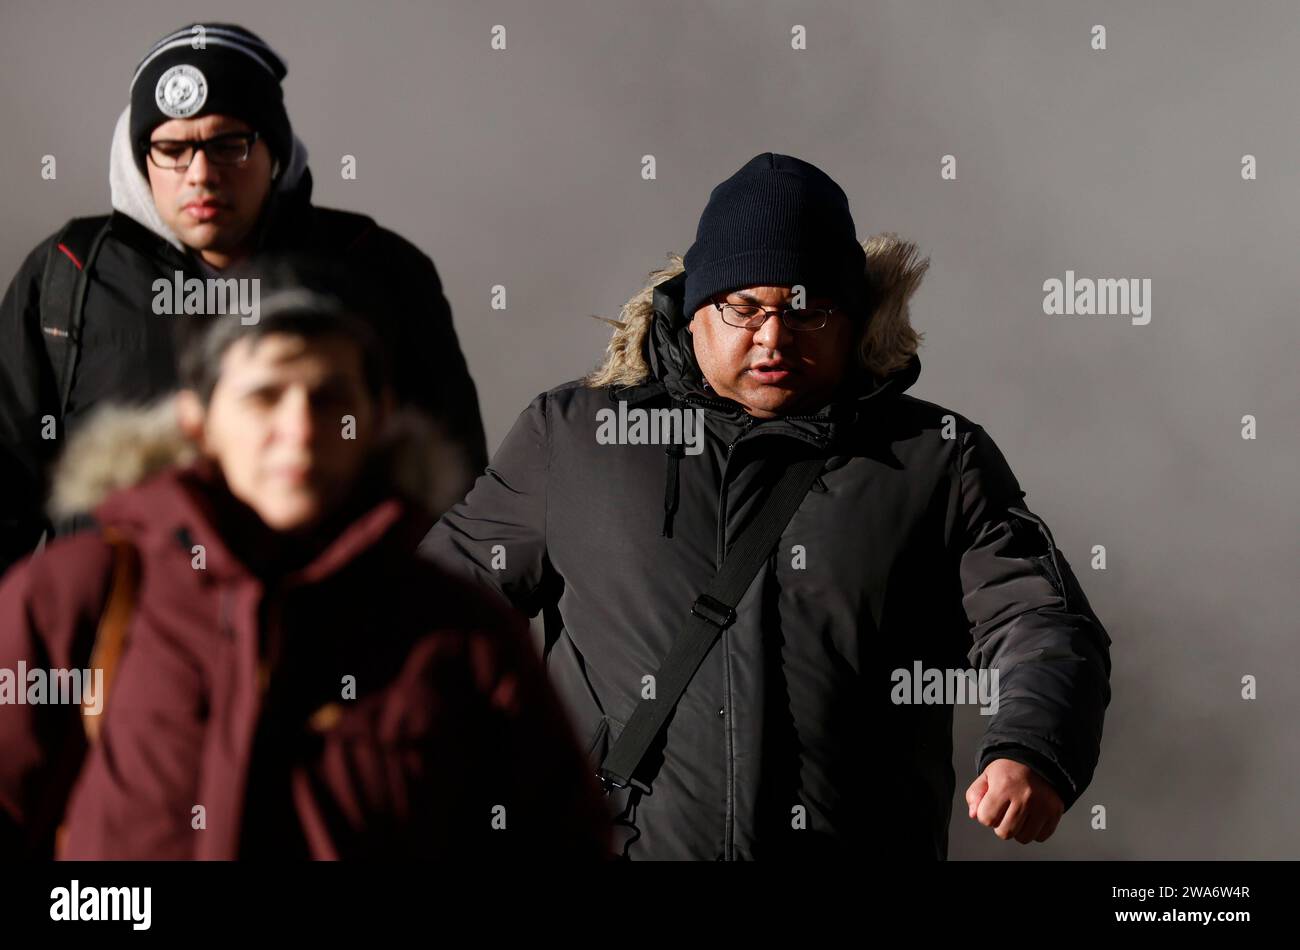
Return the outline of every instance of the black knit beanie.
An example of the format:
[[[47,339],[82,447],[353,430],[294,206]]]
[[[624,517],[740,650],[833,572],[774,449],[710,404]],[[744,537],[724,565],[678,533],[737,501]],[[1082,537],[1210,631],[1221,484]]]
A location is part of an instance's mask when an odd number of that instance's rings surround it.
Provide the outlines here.
[[[280,84],[288,70],[283,61],[262,39],[241,26],[219,23],[200,23],[181,28],[156,42],[136,68],[130,91],[130,134],[137,165],[147,177],[146,157],[150,135],[157,126],[173,118],[187,118],[222,113],[248,122],[264,138],[272,154],[284,164],[291,148],[292,134]]]
[[[765,152],[749,161],[741,169],[713,189],[698,226],[695,242],[685,256],[684,314],[688,320],[709,297],[747,286],[804,286],[807,297],[828,296],[856,315],[863,313],[869,292],[865,270],[865,256],[858,239],[845,192],[827,175],[814,165],[790,156]]]

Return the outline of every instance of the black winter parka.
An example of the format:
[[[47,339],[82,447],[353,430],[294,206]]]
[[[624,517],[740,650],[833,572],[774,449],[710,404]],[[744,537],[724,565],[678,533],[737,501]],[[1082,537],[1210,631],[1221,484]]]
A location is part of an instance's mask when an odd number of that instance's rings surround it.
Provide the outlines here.
[[[979,744],[977,769],[1002,756],[1025,763],[1047,778],[1070,807],[1093,778],[1109,696],[1110,640],[1043,519],[1032,513],[1006,460],[984,428],[952,410],[904,394],[920,373],[916,355],[885,379],[864,379],[853,393],[812,415],[758,421],[705,389],[681,309],[680,273],[625,310],[630,325],[642,321],[641,355],[649,372],[643,385],[597,387],[575,381],[541,394],[526,408],[467,498],[444,515],[422,544],[423,552],[492,586],[528,615],[544,612],[547,662],[595,765],[626,723],[700,593],[737,537],[756,516],[784,463],[808,453],[822,453],[826,466],[737,608],[737,618],[708,654],[639,774],[652,791],[625,789],[609,796],[622,852],[629,858],[723,860],[816,857],[945,859],[954,789],[951,706],[897,703],[896,670],[997,668],[1000,700]],[[702,453],[672,458],[661,444],[601,444],[596,414],[623,401],[631,408],[701,407],[706,428]]]

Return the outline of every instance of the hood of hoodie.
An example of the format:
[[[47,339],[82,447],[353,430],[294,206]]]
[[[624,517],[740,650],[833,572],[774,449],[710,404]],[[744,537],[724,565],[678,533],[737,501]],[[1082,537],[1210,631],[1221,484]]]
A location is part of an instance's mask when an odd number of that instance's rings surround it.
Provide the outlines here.
[[[246,572],[231,551],[231,526],[269,533],[264,526],[236,510],[244,506],[223,499],[222,480],[212,461],[201,458],[177,425],[173,396],[146,407],[107,406],[99,410],[72,436],[54,468],[49,508],[52,518],[64,520],[93,513],[99,524],[140,542],[153,535],[171,544],[182,531],[208,538],[208,568],[217,575]],[[349,503],[347,513],[356,519],[344,525],[311,563],[308,573],[317,576],[335,569],[403,521],[413,524],[410,550],[437,515],[457,501],[466,477],[467,461],[424,415],[404,408],[393,415],[360,488]]]
[[[126,106],[115,125],[110,152],[110,188],[112,209],[132,219],[170,244],[180,252],[186,253],[187,249],[158,213],[149,182],[135,162],[130,140],[130,107]],[[259,226],[259,234],[261,238],[272,231],[278,218],[284,214],[309,203],[312,187],[312,180],[307,164],[307,149],[300,139],[294,134],[290,156],[276,181]]]
[[[869,408],[910,388],[920,375],[920,362],[916,352],[924,336],[911,326],[910,301],[928,269],[930,260],[920,256],[916,245],[888,232],[863,240],[866,276],[877,291],[877,304],[859,341],[859,359],[851,363],[851,376],[840,399],[810,414],[785,416],[763,426],[769,431],[779,430],[824,448],[832,442],[838,430],[862,417]],[[735,419],[746,428],[755,424],[740,405],[709,390],[695,357],[688,316],[683,310],[685,274],[682,256],[672,254],[667,265],[651,273],[647,284],[623,306],[619,320],[607,320],[615,329],[601,366],[584,381],[590,387],[609,387],[634,403],[666,391],[676,400],[693,403]]]

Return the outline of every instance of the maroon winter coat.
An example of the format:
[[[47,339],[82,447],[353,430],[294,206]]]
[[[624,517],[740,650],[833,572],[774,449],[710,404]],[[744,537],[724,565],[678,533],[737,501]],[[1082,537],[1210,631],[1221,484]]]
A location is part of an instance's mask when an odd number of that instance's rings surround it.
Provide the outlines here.
[[[371,478],[309,557],[277,549],[278,539],[229,495],[209,464],[169,467],[133,487],[115,491],[94,510],[101,526],[126,534],[140,554],[141,572],[128,640],[101,718],[100,739],[88,747],[76,705],[0,705],[0,854],[48,855],[62,822],[62,857],[94,859],[488,857],[598,858],[606,852],[607,814],[521,621],[500,604],[414,556],[414,547],[433,520],[377,478]],[[0,668],[85,668],[109,586],[111,548],[97,532],[58,540],[8,573],[0,587]],[[203,545],[207,565],[194,569],[194,545]],[[343,697],[345,677],[355,677],[355,699]]]

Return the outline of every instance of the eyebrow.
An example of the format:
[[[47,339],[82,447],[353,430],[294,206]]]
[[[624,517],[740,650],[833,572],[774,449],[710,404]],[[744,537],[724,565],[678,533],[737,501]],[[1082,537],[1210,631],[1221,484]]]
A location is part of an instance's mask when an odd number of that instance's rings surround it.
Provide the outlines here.
[[[226,131],[220,131],[204,139],[196,136],[184,139],[167,138],[151,139],[149,144],[186,144],[196,141],[210,141],[231,136],[247,136],[253,134],[253,130],[228,130]]]
[[[735,291],[728,295],[741,298],[747,304],[758,306],[766,306],[762,301],[747,292],[741,291]],[[829,307],[829,298],[819,297],[808,298],[810,305],[816,302],[820,302]],[[792,300],[785,300],[780,306],[784,308],[789,308]]]
[[[297,380],[285,380],[272,372],[263,376],[254,378],[238,384],[238,388],[244,392],[251,392],[267,388],[278,388],[292,385]],[[332,370],[314,382],[311,388],[315,390],[325,389],[336,386],[348,386],[356,379],[354,375],[341,370]],[[291,358],[275,360],[277,366],[293,360]]]

